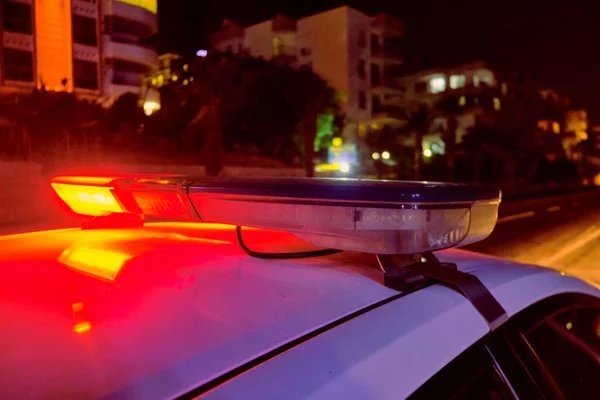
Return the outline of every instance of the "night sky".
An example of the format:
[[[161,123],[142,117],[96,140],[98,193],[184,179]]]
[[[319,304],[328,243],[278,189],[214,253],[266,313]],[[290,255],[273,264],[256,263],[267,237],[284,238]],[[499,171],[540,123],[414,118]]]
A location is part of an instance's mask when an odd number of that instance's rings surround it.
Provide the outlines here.
[[[577,1],[548,1],[432,0],[350,0],[345,2],[332,0],[296,0],[292,2],[269,0],[256,1],[242,0],[159,0],[160,34],[158,43],[161,52],[172,51],[190,54],[206,44],[206,34],[218,28],[223,17],[244,24],[251,24],[270,18],[278,12],[297,18],[346,4],[367,13],[388,12],[403,19],[407,25],[407,65],[413,68],[426,62],[432,65],[449,65],[478,60],[488,61],[514,73],[521,73],[570,97],[574,106],[587,108],[593,121],[600,123],[600,101],[595,100],[600,91],[600,6]]]

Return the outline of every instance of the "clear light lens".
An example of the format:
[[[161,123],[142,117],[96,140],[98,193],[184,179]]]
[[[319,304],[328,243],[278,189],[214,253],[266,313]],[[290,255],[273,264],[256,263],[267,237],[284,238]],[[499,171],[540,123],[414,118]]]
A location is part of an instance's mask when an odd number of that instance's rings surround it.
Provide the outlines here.
[[[320,247],[371,253],[388,254],[415,254],[447,248],[482,240],[492,232],[497,218],[497,203],[479,204],[470,207],[426,210],[416,208],[404,209],[368,208],[362,207],[270,203],[256,201],[237,201],[233,199],[220,199],[208,195],[192,194],[191,199],[197,211],[204,221],[226,223],[291,232],[303,240]]]

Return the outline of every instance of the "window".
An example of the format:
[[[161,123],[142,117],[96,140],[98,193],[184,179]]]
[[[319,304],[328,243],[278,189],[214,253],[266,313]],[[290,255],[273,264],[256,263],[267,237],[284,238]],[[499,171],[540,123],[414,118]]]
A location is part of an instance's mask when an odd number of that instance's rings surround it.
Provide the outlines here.
[[[34,81],[33,66],[33,57],[31,52],[24,51],[5,48],[3,53],[4,59],[5,79],[17,81],[32,82]]]
[[[358,38],[358,44],[359,48],[363,49],[366,47],[367,43],[367,35],[365,31],[364,30],[360,30]]]
[[[372,110],[374,113],[383,111],[382,110],[382,106],[380,98],[378,95],[374,95],[373,97],[372,95]]]
[[[468,350],[445,367],[425,384],[409,397],[409,400],[443,399],[462,400],[479,400],[483,399],[496,400],[513,399],[503,382],[498,369],[485,350],[484,345],[477,345]]]
[[[73,15],[72,21],[73,39],[74,43],[82,44],[92,46],[97,46],[97,32],[96,19],[88,18],[76,15]]]
[[[501,107],[501,102],[499,98],[498,97],[494,97],[493,100],[494,108],[496,111],[500,111]]]
[[[456,89],[464,87],[466,83],[466,79],[465,75],[453,75],[451,76],[450,77],[450,88],[452,89]]]
[[[429,85],[429,89],[430,93],[434,94],[444,92],[446,89],[446,79],[443,77],[435,77],[430,80]]]
[[[372,34],[371,37],[371,53],[373,54],[378,53],[381,49],[379,36]]]
[[[276,37],[272,39],[272,46],[273,56],[278,56],[283,54],[284,52],[284,41],[280,38]]]
[[[415,84],[414,89],[415,89],[415,93],[420,94],[426,92],[428,86],[427,82],[419,82]]]
[[[357,71],[360,78],[365,78],[366,76],[366,65],[365,60],[362,60],[362,59],[358,61],[358,64]]]
[[[555,304],[562,300],[559,296],[558,301],[554,299],[545,302],[544,307],[545,317],[539,318],[524,332],[531,346],[554,380],[566,399],[585,399],[600,398],[600,304],[598,300],[585,297],[587,304],[581,304],[571,305],[566,308],[562,302],[562,309]]]
[[[75,87],[80,88],[96,90],[98,89],[98,75],[97,64],[93,62],[84,61],[78,60],[74,60],[74,83]]]
[[[367,100],[366,95],[364,91],[359,91],[358,102],[358,107],[363,110],[367,108]]]
[[[381,84],[381,69],[379,65],[377,64],[371,64],[371,84],[373,85],[377,85]]]
[[[6,0],[3,0],[2,7],[3,17],[3,24],[4,30],[14,32],[26,34],[33,34],[32,25],[32,15],[31,6],[27,4],[19,3]]]

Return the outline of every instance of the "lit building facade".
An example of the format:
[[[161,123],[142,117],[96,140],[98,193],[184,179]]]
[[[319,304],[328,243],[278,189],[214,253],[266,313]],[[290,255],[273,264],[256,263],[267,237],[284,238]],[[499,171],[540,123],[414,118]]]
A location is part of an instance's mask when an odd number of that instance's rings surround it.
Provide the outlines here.
[[[218,51],[269,59],[282,59],[297,67],[307,66],[324,79],[335,89],[343,94],[343,106],[346,117],[345,141],[360,142],[361,137],[366,137],[370,129],[381,129],[382,124],[394,123],[397,117],[389,106],[401,93],[393,78],[397,73],[397,67],[402,65],[403,59],[401,46],[405,31],[404,23],[386,14],[370,16],[350,7],[344,6],[296,20],[279,15],[272,19],[249,27],[242,27],[224,20],[223,29],[212,36],[212,47]]]
[[[119,96],[128,92],[139,94],[142,76],[150,73],[158,67],[158,57],[155,51],[143,45],[143,40],[158,32],[157,0],[1,0],[0,5],[0,92],[11,93],[43,87],[47,90],[73,92],[82,97],[101,101],[104,105],[109,105]]]
[[[456,142],[460,143],[470,128],[474,127],[481,118],[485,118],[491,112],[500,111],[508,91],[507,83],[501,81],[496,71],[482,62],[477,62],[457,66],[453,68],[425,70],[396,79],[397,86],[401,88],[402,95],[394,99],[399,111],[407,118],[422,105],[432,106],[442,101],[454,105],[454,117],[456,121]],[[423,147],[426,157],[445,154],[445,146],[441,132],[447,129],[448,119],[442,116],[432,120],[428,135],[423,136]],[[404,144],[412,146],[413,137],[406,137]]]

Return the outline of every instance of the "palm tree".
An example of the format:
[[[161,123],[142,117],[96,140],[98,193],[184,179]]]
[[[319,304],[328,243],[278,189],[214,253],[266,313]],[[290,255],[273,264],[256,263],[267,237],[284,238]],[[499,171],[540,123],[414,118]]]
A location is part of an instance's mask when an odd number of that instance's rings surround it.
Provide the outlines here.
[[[403,128],[403,131],[414,137],[415,144],[413,156],[414,174],[414,180],[422,180],[423,145],[422,144],[424,136],[429,133],[429,129],[433,120],[433,115],[430,108],[427,104],[422,103],[411,113],[409,114],[407,122]]]

